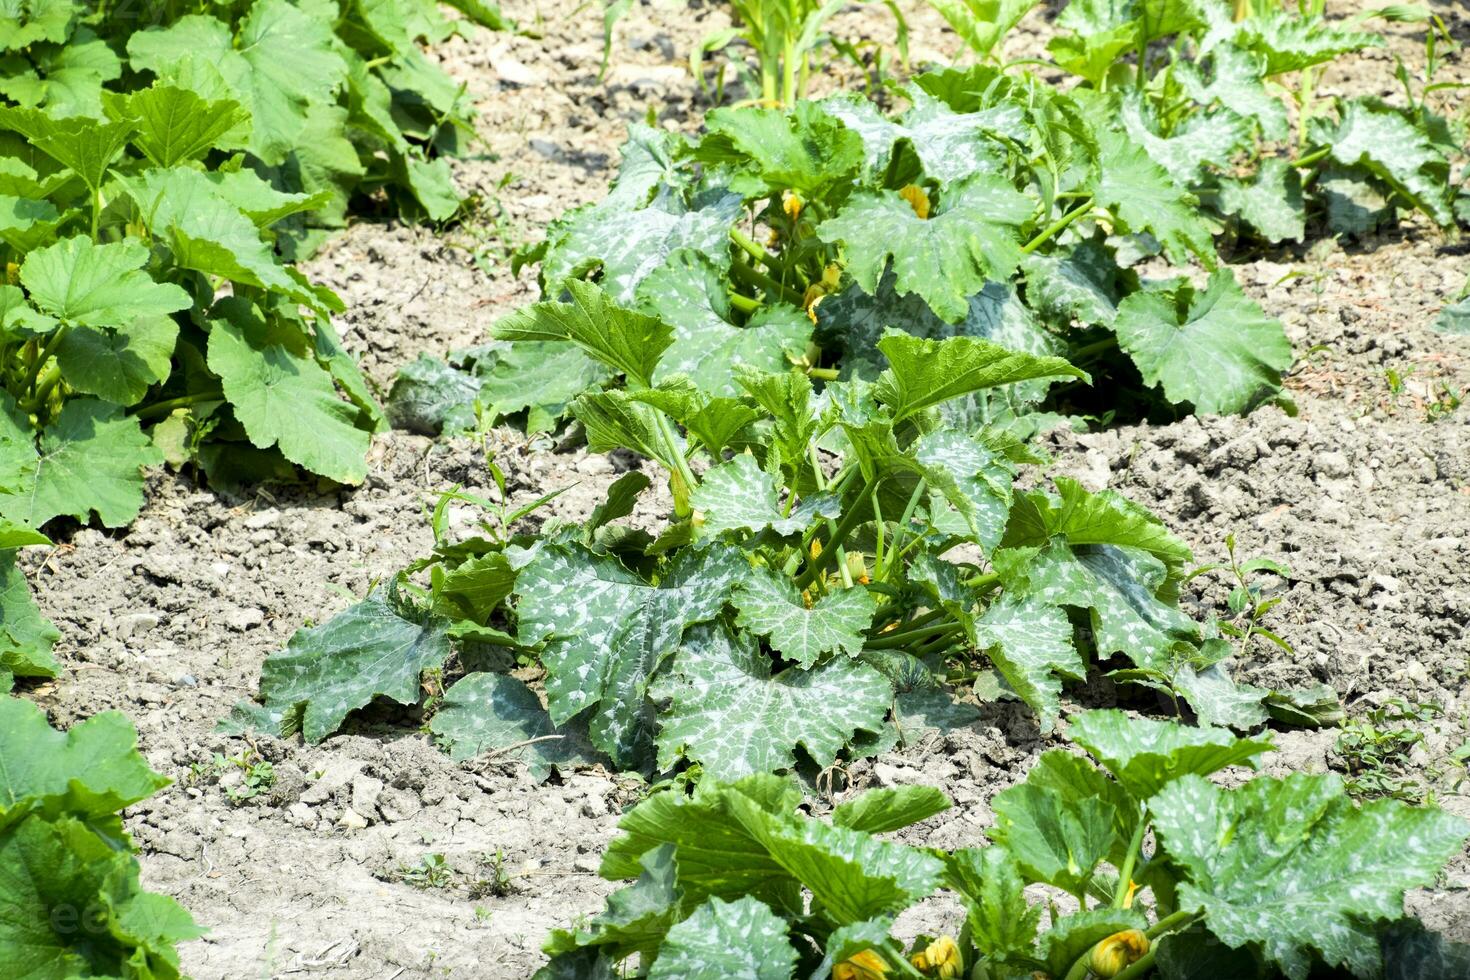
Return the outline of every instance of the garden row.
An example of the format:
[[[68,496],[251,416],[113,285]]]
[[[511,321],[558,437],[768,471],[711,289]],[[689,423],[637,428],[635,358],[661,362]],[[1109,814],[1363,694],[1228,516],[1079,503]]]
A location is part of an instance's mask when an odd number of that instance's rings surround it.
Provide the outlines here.
[[[1304,977],[1318,960],[1363,976],[1433,939],[1382,928],[1460,847],[1468,828],[1433,809],[1352,804],[1331,776],[1255,781],[1224,791],[1202,778],[1257,757],[1270,743],[1230,733],[1341,717],[1331,689],[1271,690],[1236,681],[1231,624],[1191,619],[1177,602],[1193,556],[1153,515],[1115,493],[1025,474],[1050,463],[1031,437],[1069,419],[1245,412],[1275,400],[1294,355],[1281,326],[1243,293],[1221,254],[1255,245],[1368,232],[1410,211],[1452,233],[1469,218],[1464,123],[1434,111],[1436,22],[1423,78],[1401,71],[1405,104],[1315,96],[1319,66],[1382,40],[1320,14],[1193,0],[1068,4],[1048,51],[1069,80],[988,64],[916,75],[891,109],[854,94],[801,99],[821,14],[743,26],[783,104],[713,109],[697,138],[635,125],[608,198],[562,216],[519,261],[538,263],[544,299],[498,322],[488,345],[405,369],[382,411],[330,325],[342,303],[291,265],[356,202],[444,220],[459,207],[444,159],[473,134],[464,95],[418,49],[457,28],[428,5],[260,2],[217,17],[189,13],[144,30],[77,10],[22,15],[0,71],[0,226],[12,282],[0,287],[0,552],[3,679],[55,676],[54,631],[35,611],[13,557],[57,517],[124,527],[141,507],[143,465],[195,466],[218,486],[310,474],[360,483],[370,436],[388,424],[451,434],[511,419],[533,432],[568,428],[596,452],[628,451],[655,464],[673,509],[652,532],[622,524],[654,482],[640,469],[621,477],[588,522],[525,529],[539,505],[496,500],[446,492],[432,518],[436,547],[334,620],[298,633],[225,726],[320,741],[379,698],[422,708],[429,730],[457,759],[516,749],[536,773],[591,762],[677,780],[628,814],[603,873],[638,880],[586,929],[552,938],[547,976],[609,976],[631,954],[656,976],[749,973],[955,976],[979,963],[987,976],[1193,976],[1201,963]],[[158,786],[113,715],[54,736],[24,703],[6,700],[0,758],[35,755],[0,810],[0,849],[15,847],[30,875],[5,886],[29,908],[79,901],[113,939],[83,949],[30,913],[44,937],[0,937],[91,968],[171,977],[173,942],[193,934],[186,915],[138,889],[115,812]],[[939,856],[874,839],[942,809],[941,793],[885,792],[844,803],[830,825],[799,816],[795,781],[974,716],[960,696],[981,685],[1024,700],[1048,733],[1062,717],[1062,690],[1096,668],[1186,705],[1198,728],[1096,711],[1073,716],[1065,734],[1097,762],[1057,751],[998,800],[993,846]],[[966,932],[905,950],[888,938],[894,916],[943,886],[967,906]],[[955,9],[945,14],[982,56],[1033,4],[998,4],[991,37]],[[44,867],[69,861],[79,870],[71,897],[37,889]],[[470,538],[451,537],[446,511],[466,503],[486,512]],[[1068,895],[1044,931],[1028,883]]]

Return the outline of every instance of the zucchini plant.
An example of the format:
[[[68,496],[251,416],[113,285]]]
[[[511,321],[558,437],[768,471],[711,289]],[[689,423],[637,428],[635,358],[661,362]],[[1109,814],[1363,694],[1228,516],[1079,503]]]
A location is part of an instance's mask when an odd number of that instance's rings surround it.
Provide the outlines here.
[[[176,980],[181,976],[175,944],[203,935],[191,916],[170,897],[145,891],[140,884],[136,847],[124,829],[118,812],[162,789],[169,781],[151,770],[136,749],[136,732],[119,712],[104,712],[61,733],[49,727],[42,709],[21,699],[0,694],[0,959],[12,977],[127,977]]]
[[[544,948],[550,959],[536,980],[614,975],[634,956],[640,977],[831,977],[835,980],[946,978],[1085,980],[1089,978],[1306,977],[1322,967],[1359,978],[1393,975],[1450,980],[1470,961],[1470,951],[1415,931],[1404,919],[1404,890],[1431,883],[1470,835],[1470,824],[1439,810],[1384,801],[1360,807],[1349,799],[1336,775],[1260,776],[1226,790],[1206,778],[1228,767],[1253,767],[1270,742],[1095,710],[1073,718],[1066,737],[1086,755],[1055,748],[1044,753],[1023,781],[996,795],[989,845],[947,852],[908,846],[880,837],[938,814],[950,805],[940,789],[919,786],[869,790],[838,805],[826,821],[803,814],[801,789],[779,776],[752,776],[733,782],[702,781],[692,795],[659,791],[626,813],[602,860],[602,876],[631,882],[608,898],[605,910],[573,928],[553,931]],[[940,891],[957,900],[965,916],[956,935],[922,935],[907,944],[893,937],[895,917]]]
[[[233,722],[319,741],[379,695],[416,705],[425,669],[441,669],[457,648],[468,672],[437,701],[429,730],[462,757],[531,739],[537,768],[593,756],[648,773],[694,766],[719,778],[832,764],[841,756],[875,754],[913,731],[961,722],[972,709],[953,705],[947,686],[966,688],[989,668],[1052,729],[1064,681],[1085,679],[1090,661],[1117,658],[1184,700],[1203,720],[1252,728],[1273,717],[1309,721],[1311,698],[1238,684],[1230,676],[1231,645],[1178,610],[1177,591],[1190,551],[1145,510],[1113,492],[1091,493],[1061,478],[1053,491],[1017,489],[1019,472],[1044,460],[1002,424],[976,424],[989,401],[1084,375],[1063,358],[1016,351],[975,337],[928,339],[890,330],[877,344],[888,365],[875,380],[832,381],[818,394],[806,373],[734,369],[734,394],[711,396],[685,375],[661,370],[678,346],[676,328],[658,317],[627,308],[596,284],[570,280],[567,300],[537,303],[501,321],[496,334],[512,342],[574,346],[619,384],[572,400],[592,451],[631,450],[662,468],[674,502],[669,521],[651,532],[616,525],[651,482],[641,471],[621,477],[589,519],[525,536],[494,529],[457,541],[436,520],[437,549],[361,603],[322,626],[302,631],[262,668],[261,703],[242,705]],[[548,705],[509,672],[517,665],[540,668]]]
[[[1047,64],[1078,76],[1078,83],[1058,86],[1019,66],[980,65],[921,74],[899,92],[904,107],[892,113],[853,93],[788,106],[715,109],[696,138],[642,126],[632,127],[619,174],[605,200],[566,213],[521,260],[537,263],[544,297],[559,299],[571,280],[593,279],[618,300],[677,324],[675,347],[663,369],[684,372],[711,397],[730,394],[733,362],[768,368],[794,363],[817,378],[874,378],[886,362],[875,341],[890,327],[921,337],[974,336],[1038,354],[1065,356],[1088,370],[1098,385],[1056,387],[1044,406],[1023,400],[1003,407],[1031,427],[1056,421],[1035,409],[1105,418],[1118,414],[1239,413],[1282,396],[1280,379],[1294,359],[1280,324],[1241,291],[1220,250],[1264,247],[1317,234],[1364,234],[1411,210],[1454,236],[1470,207],[1464,184],[1465,120],[1436,113],[1434,58],[1420,80],[1400,69],[1405,105],[1365,97],[1325,100],[1314,95],[1314,71],[1343,54],[1383,44],[1382,37],[1307,13],[1243,11],[1238,22],[1224,0],[1106,3],[1077,0],[1061,11]],[[579,389],[604,382],[594,363],[568,354],[546,385],[521,385],[552,348],[499,342],[468,352],[466,378],[426,364],[404,376],[400,401],[450,406],[452,423],[524,412],[532,430],[553,427]]]

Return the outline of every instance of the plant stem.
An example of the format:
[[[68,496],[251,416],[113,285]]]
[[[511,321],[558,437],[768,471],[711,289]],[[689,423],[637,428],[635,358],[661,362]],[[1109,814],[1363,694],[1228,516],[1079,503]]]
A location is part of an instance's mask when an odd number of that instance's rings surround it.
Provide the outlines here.
[[[854,506],[844,516],[832,534],[832,538],[819,556],[812,560],[795,583],[799,591],[808,587],[837,556],[840,547],[846,537],[860,522],[862,512],[861,508]],[[870,482],[857,496],[861,499],[873,490],[873,486]]]
[[[762,304],[757,300],[739,293],[731,291],[728,295],[732,306],[743,313],[750,314],[756,312],[761,308]]]
[[[781,298],[797,306],[801,306],[801,297],[795,292],[752,266],[736,261],[731,264],[732,274],[745,281],[747,285],[758,287]]]
[[[667,452],[675,463],[678,474],[691,494],[698,484],[689,468],[683,452],[679,447],[667,417],[661,411],[653,410],[653,415]],[[679,513],[680,509],[676,500],[676,517],[683,517],[688,515]],[[683,508],[687,511],[689,506],[686,502]]]
[[[39,385],[43,369],[69,331],[71,326],[63,321],[47,340],[45,344],[40,348],[30,369],[30,373],[25,387],[32,392],[31,400],[37,400],[39,396]]]
[[[1148,823],[1144,813],[1140,813],[1138,824],[1130,840],[1127,855],[1120,871],[1119,881],[1112,902],[1112,908],[1122,909],[1129,893],[1133,873],[1141,850],[1142,842]]]
[[[1094,199],[1088,195],[1081,203],[1063,215],[1036,236],[1022,248],[1023,254],[1029,254],[1053,237],[1091,209]]]
[[[1142,976],[1153,968],[1156,952],[1152,947],[1150,950],[1132,964],[1115,974],[1113,980],[1132,980]]]
[[[187,407],[209,401],[219,401],[224,399],[222,392],[205,392],[163,400],[146,406],[136,406],[129,410],[128,414],[133,414],[141,420],[164,416],[179,408]]]
[[[27,409],[32,412],[38,412],[52,390],[61,379],[61,372],[59,366],[54,361],[38,379],[33,394],[23,405]]]
[[[819,491],[824,491],[828,489],[828,484],[824,475],[819,454],[815,442],[811,442],[808,446],[810,460],[813,470],[814,480]],[[844,587],[852,588],[854,584],[847,563],[847,556],[844,548],[839,543],[837,546],[840,571]],[[832,538],[835,542],[837,529],[833,520],[829,518],[826,522]]]
[[[1292,162],[1294,167],[1301,169],[1305,169],[1310,167],[1327,156],[1331,151],[1331,146],[1320,148]]]
[[[903,647],[918,641],[955,633],[963,629],[958,623],[944,622],[917,628],[883,634],[880,638],[868,641],[863,645],[868,649],[891,649]]]
[[[731,228],[729,235],[731,241],[744,251],[752,258],[774,271],[778,272],[782,271],[779,260],[766,249],[737,228]]]
[[[1071,352],[1068,356],[1068,360],[1076,362],[1089,357],[1112,350],[1118,346],[1118,340],[1115,334],[1081,347]]]

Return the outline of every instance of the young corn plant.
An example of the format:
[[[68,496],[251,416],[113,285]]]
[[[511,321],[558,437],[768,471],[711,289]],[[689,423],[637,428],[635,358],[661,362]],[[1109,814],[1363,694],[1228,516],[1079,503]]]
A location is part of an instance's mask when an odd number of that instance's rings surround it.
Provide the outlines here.
[[[1228,767],[1253,767],[1270,742],[1237,738],[1227,731],[1132,718],[1119,711],[1092,711],[1073,718],[1066,737],[1086,755],[1057,748],[1044,753],[1022,782],[996,795],[989,845],[950,852],[906,846],[880,836],[932,817],[950,806],[943,792],[930,786],[871,790],[839,804],[825,821],[801,813],[802,793],[793,782],[774,776],[702,782],[692,795],[657,793],[625,815],[600,867],[604,878],[632,881],[608,898],[606,910],[574,929],[554,931],[543,948],[551,959],[536,977],[612,976],[635,955],[640,974],[655,978],[699,976],[830,977],[846,980],[898,978],[1086,978],[1279,977],[1301,980],[1320,969],[1358,977],[1399,975],[1450,980],[1470,952],[1415,930],[1404,918],[1404,891],[1433,881],[1470,832],[1464,819],[1388,800],[1357,807],[1334,775],[1262,776],[1224,790],[1206,778]],[[965,911],[958,933],[900,942],[893,934],[898,915],[943,891]]]

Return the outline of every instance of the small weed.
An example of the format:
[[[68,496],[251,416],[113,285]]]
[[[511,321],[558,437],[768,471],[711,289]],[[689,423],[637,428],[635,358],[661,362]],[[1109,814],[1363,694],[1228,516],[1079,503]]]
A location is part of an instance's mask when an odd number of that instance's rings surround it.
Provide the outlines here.
[[[1226,600],[1231,617],[1218,623],[1221,632],[1237,640],[1242,653],[1248,653],[1253,637],[1261,637],[1289,654],[1293,647],[1273,630],[1261,625],[1267,614],[1282,602],[1283,595],[1268,595],[1269,575],[1289,580],[1290,568],[1269,558],[1242,559],[1238,552],[1234,532],[1225,537],[1227,562],[1198,567],[1187,576],[1186,581],[1219,570],[1227,571],[1234,584]]]
[[[442,853],[431,853],[423,856],[417,866],[401,866],[396,873],[399,880],[421,890],[447,888],[454,880],[455,872],[447,863]]]
[[[497,849],[493,854],[488,852],[482,855],[480,863],[486,874],[472,883],[470,887],[471,898],[498,897],[505,897],[517,890],[513,877],[506,868],[504,851]]]
[[[1460,407],[1466,393],[1442,381],[1437,383],[1425,405],[1425,416],[1427,422],[1436,422],[1448,417]]]
[[[232,769],[237,769],[243,773],[243,781],[239,784],[224,787],[225,793],[233,803],[239,804],[265,793],[273,787],[276,776],[272,762],[262,758],[253,747],[234,757],[215,753],[208,763],[192,763],[185,781],[187,785],[196,785],[211,780],[217,781]]]
[[[1413,749],[1424,741],[1423,733],[1404,724],[1408,722],[1426,723],[1442,713],[1437,706],[1412,704],[1396,698],[1370,711],[1366,716],[1347,721],[1334,746],[1348,775],[1346,783],[1349,793],[1364,798],[1392,798],[1412,802],[1423,802],[1427,795],[1421,780],[1397,771],[1404,768]]]

